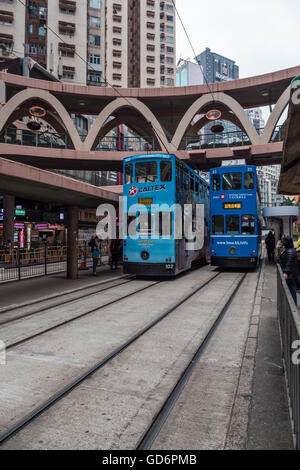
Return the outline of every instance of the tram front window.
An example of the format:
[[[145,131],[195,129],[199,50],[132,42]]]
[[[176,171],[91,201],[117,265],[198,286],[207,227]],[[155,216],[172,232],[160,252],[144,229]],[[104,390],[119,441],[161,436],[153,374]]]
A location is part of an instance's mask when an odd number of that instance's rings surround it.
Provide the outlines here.
[[[143,162],[139,163],[135,163],[135,171],[136,183],[145,183],[150,182],[150,183],[158,181],[157,180],[157,163],[155,162]]]
[[[161,162],[160,165],[160,181],[165,182],[171,181],[172,179],[172,166],[171,162]]]
[[[125,167],[125,184],[131,184],[133,181],[133,165],[131,164],[126,164]]]
[[[220,189],[220,175],[218,174],[216,174],[212,176],[212,191],[219,191]]]
[[[244,176],[244,188],[248,190],[250,189],[254,189],[254,173],[252,172],[246,172]]]
[[[224,234],[224,216],[222,215],[214,215],[212,218],[212,230],[213,234],[218,235]]]
[[[152,229],[154,225],[154,215],[149,212],[140,212],[142,213],[137,213],[138,217],[138,234],[142,236],[151,236],[152,232]]]
[[[243,235],[248,235],[255,234],[255,216],[253,215],[242,215],[241,218],[241,231]]]
[[[233,172],[231,173],[224,173],[222,177],[222,184],[223,190],[238,190],[242,189],[242,173],[239,173]]]
[[[239,220],[239,216],[232,216],[228,215],[227,217],[226,215],[226,233],[230,235],[236,235],[240,233]]]

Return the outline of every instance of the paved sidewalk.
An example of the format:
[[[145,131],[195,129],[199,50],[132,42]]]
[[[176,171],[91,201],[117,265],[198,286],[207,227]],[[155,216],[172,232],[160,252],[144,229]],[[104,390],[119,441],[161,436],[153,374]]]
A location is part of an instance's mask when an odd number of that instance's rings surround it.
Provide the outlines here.
[[[98,283],[105,280],[123,275],[123,269],[111,270],[107,263],[97,268],[97,277],[92,277],[92,268],[85,270],[79,271],[79,277],[75,280],[66,279],[66,273],[64,272],[51,275],[27,279],[20,281],[6,283],[0,286],[0,309],[7,306],[29,302],[42,297],[45,297],[57,294],[70,290],[79,288]]]
[[[279,331],[277,316],[277,291],[276,266],[265,261],[262,277],[262,292],[261,307],[255,359],[252,394],[249,416],[246,448],[250,450],[293,449],[292,433],[288,405],[285,381],[282,364]]]

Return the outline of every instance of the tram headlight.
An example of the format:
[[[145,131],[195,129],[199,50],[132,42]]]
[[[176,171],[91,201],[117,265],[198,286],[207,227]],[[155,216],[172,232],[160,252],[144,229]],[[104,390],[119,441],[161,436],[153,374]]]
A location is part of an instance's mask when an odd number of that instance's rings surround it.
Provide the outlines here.
[[[229,252],[231,255],[235,255],[237,251],[236,247],[233,246],[229,248]]]
[[[144,249],[141,253],[141,258],[144,260],[148,260],[150,256],[149,252],[145,250]]]

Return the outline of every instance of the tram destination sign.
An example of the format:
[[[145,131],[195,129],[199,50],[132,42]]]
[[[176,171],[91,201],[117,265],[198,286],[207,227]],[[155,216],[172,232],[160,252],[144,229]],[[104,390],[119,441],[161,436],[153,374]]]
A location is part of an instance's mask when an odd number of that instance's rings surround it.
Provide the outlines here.
[[[149,206],[147,205],[152,205],[153,203],[153,198],[138,198],[138,204],[144,205]]]
[[[232,209],[242,209],[242,203],[240,202],[238,203],[223,203],[223,209],[227,209],[225,210]]]

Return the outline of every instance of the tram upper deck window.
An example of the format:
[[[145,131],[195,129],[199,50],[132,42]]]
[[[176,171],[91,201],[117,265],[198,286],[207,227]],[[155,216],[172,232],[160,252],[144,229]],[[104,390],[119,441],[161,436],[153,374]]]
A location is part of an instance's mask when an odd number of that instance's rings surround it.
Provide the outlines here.
[[[254,173],[252,172],[246,172],[244,176],[244,188],[249,190],[250,189],[254,189]]]
[[[255,234],[255,216],[253,215],[242,215],[241,218],[241,231],[243,235],[248,235]]]
[[[212,191],[219,191],[220,189],[220,175],[218,174],[214,174],[212,177]]]
[[[236,235],[240,233],[239,221],[239,217],[238,215],[234,216],[229,215],[227,216],[226,217],[226,233],[230,235]]]
[[[231,173],[224,173],[222,177],[222,184],[223,190],[238,190],[242,189],[242,173],[237,172],[233,172]]]
[[[150,183],[158,181],[157,180],[157,163],[155,162],[140,162],[135,164],[135,175],[136,183],[145,183],[150,182]]]
[[[196,178],[195,183],[195,192],[197,196],[199,193],[199,182]]]
[[[222,215],[214,215],[212,218],[212,233],[216,235],[219,235],[224,234],[224,216]]]
[[[131,164],[126,164],[125,167],[125,184],[131,184],[133,181],[133,165]]]
[[[160,181],[165,182],[171,181],[172,179],[172,166],[171,162],[167,162],[161,161],[160,164]]]

